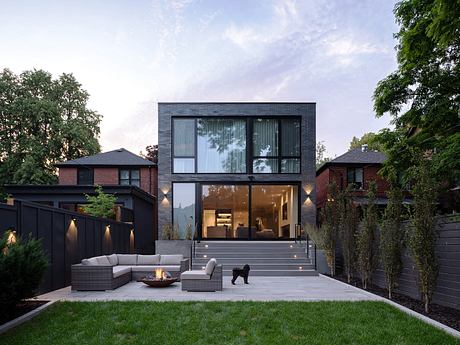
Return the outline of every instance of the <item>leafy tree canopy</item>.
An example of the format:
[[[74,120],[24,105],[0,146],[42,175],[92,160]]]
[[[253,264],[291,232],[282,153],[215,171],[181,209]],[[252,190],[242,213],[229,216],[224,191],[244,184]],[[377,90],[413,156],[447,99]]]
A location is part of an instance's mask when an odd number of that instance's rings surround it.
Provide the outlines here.
[[[54,164],[59,162],[97,153],[101,150],[98,140],[100,129],[101,115],[87,107],[89,95],[81,86],[72,74],[63,74],[54,80],[49,72],[41,70],[26,71],[18,75],[5,68],[0,74],[0,186],[4,184],[48,184],[56,182],[56,171]]]
[[[438,177],[453,180],[459,177],[460,171],[460,102],[460,0],[402,0],[396,4],[394,11],[397,22],[400,26],[400,31],[394,36],[398,39],[397,51],[398,69],[379,82],[374,93],[374,106],[377,118],[389,112],[396,130],[392,131],[387,129],[379,134],[379,140],[387,151],[389,170],[396,169],[404,171],[415,164],[411,148],[417,148],[420,152],[433,151],[433,169]],[[410,129],[416,129],[416,134],[408,135]]]
[[[316,143],[316,169],[317,169],[323,165],[325,163],[331,160],[332,159],[324,155],[326,155],[326,147],[324,143],[324,141],[320,141]]]
[[[360,138],[354,136],[351,141],[350,144],[349,149],[352,150],[350,149],[360,148],[361,146],[366,144],[370,150],[374,150],[381,151],[383,150],[383,147],[381,143],[377,140],[377,136],[376,134],[372,132],[367,132],[369,133],[366,133]]]
[[[101,186],[96,186],[96,196],[91,196],[86,194],[87,203],[84,207],[85,214],[86,213],[96,217],[107,218],[112,218],[116,215],[114,210],[116,201],[116,196],[112,194],[108,194],[104,193]]]

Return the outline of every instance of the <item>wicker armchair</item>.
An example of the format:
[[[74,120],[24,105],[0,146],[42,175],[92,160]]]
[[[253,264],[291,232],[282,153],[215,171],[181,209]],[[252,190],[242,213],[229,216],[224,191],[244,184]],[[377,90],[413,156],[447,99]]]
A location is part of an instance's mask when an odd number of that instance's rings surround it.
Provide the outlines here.
[[[182,291],[195,292],[209,292],[222,291],[223,287],[223,278],[222,265],[215,265],[214,270],[208,278],[202,276],[206,274],[204,270],[200,271],[188,271],[183,273],[181,281],[182,287]],[[195,278],[192,276],[194,275],[198,276]]]

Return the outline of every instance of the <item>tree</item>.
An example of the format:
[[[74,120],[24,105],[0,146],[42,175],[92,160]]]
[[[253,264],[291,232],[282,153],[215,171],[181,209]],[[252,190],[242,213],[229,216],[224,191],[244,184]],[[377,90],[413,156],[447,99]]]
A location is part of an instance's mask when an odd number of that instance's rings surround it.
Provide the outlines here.
[[[140,152],[140,155],[146,159],[156,164],[158,164],[158,144],[153,144],[155,145],[150,145],[146,147],[146,154],[145,154],[142,152]]]
[[[316,169],[317,169],[323,165],[325,163],[331,160],[331,158],[327,157],[325,157],[326,149],[326,145],[325,147],[324,141],[320,141],[316,143]]]
[[[114,207],[115,209],[116,196],[112,194],[108,194],[104,193],[101,186],[96,186],[96,196],[92,196],[85,194],[88,203],[84,207],[84,211],[88,214],[97,217],[108,218],[112,218],[115,216]]]
[[[363,144],[364,145],[368,145],[368,149],[370,150],[383,151],[383,145],[377,140],[377,136],[374,132],[369,132],[364,134],[361,138],[353,137],[350,143],[349,149],[352,150],[352,149],[361,148]]]
[[[367,194],[367,204],[364,209],[364,216],[357,238],[357,252],[358,250],[357,260],[363,286],[364,289],[366,289],[371,280],[376,264],[377,252],[377,247],[375,239],[378,223],[378,212],[376,204],[376,197],[377,187],[375,181],[370,181],[369,186],[369,190]]]
[[[433,172],[452,183],[460,177],[460,118],[459,114],[460,94],[460,6],[457,0],[402,0],[397,3],[394,10],[396,20],[401,29],[395,36],[398,40],[397,51],[398,69],[379,82],[374,93],[374,107],[377,118],[388,112],[391,116],[395,131],[385,130],[377,139],[387,148],[387,164],[407,174],[410,167],[417,164],[416,159],[409,154],[412,148],[433,152],[432,164]],[[418,129],[408,133],[409,128]]]
[[[435,248],[438,235],[435,222],[436,207],[437,185],[430,172],[430,166],[431,162],[425,158],[419,158],[419,164],[412,169],[412,175],[417,177],[413,190],[414,202],[414,210],[411,219],[412,226],[409,229],[409,246],[418,274],[419,287],[425,306],[425,312],[428,313],[432,295],[436,286],[438,271],[438,261]]]
[[[392,293],[395,288],[398,276],[401,272],[402,268],[403,232],[401,228],[401,224],[403,207],[402,205],[403,197],[401,189],[393,182],[390,188],[386,193],[388,198],[388,203],[384,213],[383,219],[380,228],[380,258],[385,275],[388,288],[388,298],[392,300]]]
[[[350,185],[346,190],[342,191],[339,196],[339,216],[338,218],[340,223],[339,232],[342,244],[342,251],[344,262],[344,268],[348,283],[350,283],[353,274],[356,261],[356,242],[357,230],[359,219],[358,211],[353,202],[350,192]]]
[[[100,131],[99,126],[102,116],[87,107],[89,95],[81,86],[72,74],[63,74],[54,80],[51,74],[42,70],[25,71],[18,76],[7,69],[3,69],[0,73],[0,185],[7,184],[48,184],[57,182],[55,163],[97,153],[101,150],[98,140]]]
[[[321,218],[322,224],[319,230],[322,231],[320,243],[325,253],[328,265],[330,269],[331,276],[335,276],[335,268],[337,240],[339,229],[339,204],[337,186],[335,182],[328,185],[328,190],[327,201],[323,210],[322,209]],[[315,236],[313,233],[313,240]]]

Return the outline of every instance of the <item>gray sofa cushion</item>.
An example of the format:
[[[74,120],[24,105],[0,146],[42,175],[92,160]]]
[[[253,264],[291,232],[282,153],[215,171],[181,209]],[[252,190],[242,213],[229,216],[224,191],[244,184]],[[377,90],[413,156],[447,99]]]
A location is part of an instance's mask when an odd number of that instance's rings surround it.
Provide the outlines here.
[[[161,255],[160,260],[160,265],[180,265],[181,260],[183,260],[183,255]]]
[[[111,266],[112,266],[107,257],[105,256],[100,256],[96,257],[98,264],[98,265]]]
[[[176,272],[180,271],[180,266],[178,265],[136,265],[138,266],[133,266],[131,267],[133,272],[149,272],[153,274],[154,274],[155,269],[162,269],[163,271]]]
[[[111,254],[113,255],[108,255],[107,257],[109,261],[112,266],[118,265],[118,258],[116,254]]]
[[[181,274],[181,280],[208,280],[210,279],[210,275],[206,274],[207,273],[203,270],[195,270],[191,271],[186,271]]]
[[[160,263],[160,255],[158,254],[154,255],[138,255],[137,260],[137,265],[156,265]]]
[[[82,265],[99,265],[98,261],[96,257],[92,257],[94,258],[84,259],[81,261]]]
[[[123,266],[115,266],[112,268],[113,272],[113,278],[115,278],[119,277],[123,275],[131,272],[131,267],[127,266],[121,267]]]
[[[137,263],[137,254],[117,254],[118,260],[118,265],[136,265]]]
[[[217,263],[216,259],[212,258],[213,259],[210,259],[206,265],[205,270],[204,270],[206,274],[210,276],[213,272],[217,264]]]

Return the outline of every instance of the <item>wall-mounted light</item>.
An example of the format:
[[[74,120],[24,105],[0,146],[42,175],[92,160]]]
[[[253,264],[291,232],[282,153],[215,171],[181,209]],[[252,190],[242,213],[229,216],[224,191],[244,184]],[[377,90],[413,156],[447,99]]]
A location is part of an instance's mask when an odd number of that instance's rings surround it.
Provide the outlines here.
[[[76,222],[77,219],[74,217],[72,217],[71,220],[72,222]]]

